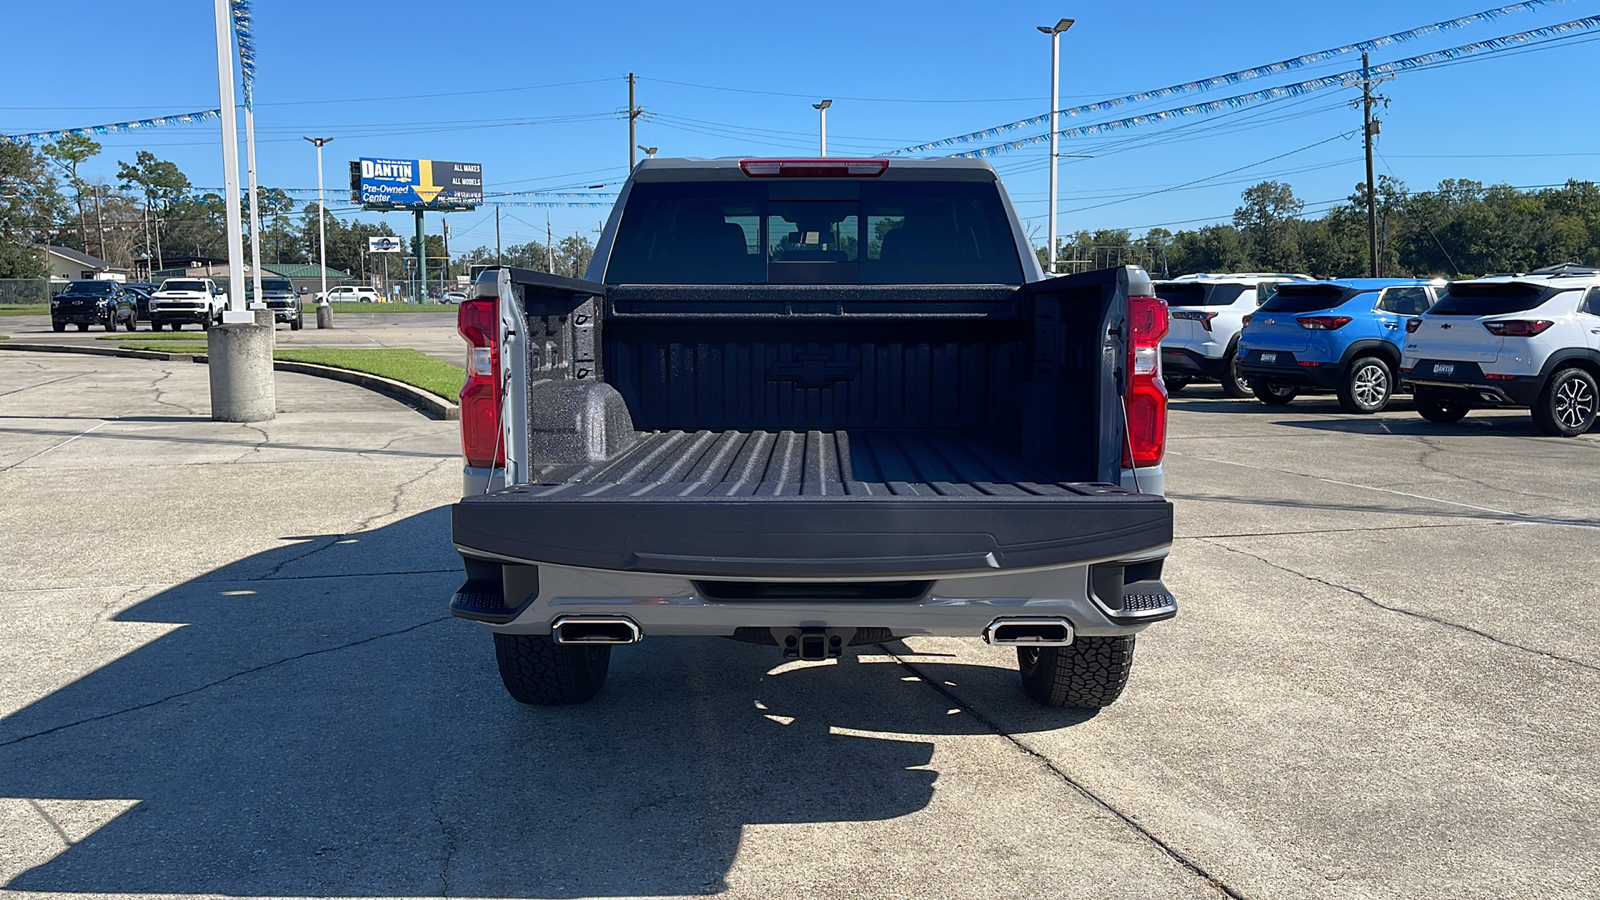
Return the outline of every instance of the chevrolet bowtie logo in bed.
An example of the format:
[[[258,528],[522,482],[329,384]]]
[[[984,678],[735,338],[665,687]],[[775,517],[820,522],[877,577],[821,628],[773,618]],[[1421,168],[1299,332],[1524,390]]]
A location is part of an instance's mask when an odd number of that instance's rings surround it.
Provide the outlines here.
[[[790,360],[779,360],[773,363],[767,374],[768,380],[793,382],[802,387],[818,388],[830,386],[836,382],[853,380],[860,371],[860,362],[837,362],[824,355],[802,355]]]

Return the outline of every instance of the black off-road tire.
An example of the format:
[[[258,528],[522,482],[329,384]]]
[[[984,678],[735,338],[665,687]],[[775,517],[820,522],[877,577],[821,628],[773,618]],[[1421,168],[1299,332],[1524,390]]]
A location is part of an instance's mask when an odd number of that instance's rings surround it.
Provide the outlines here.
[[[1031,699],[1044,706],[1096,709],[1111,705],[1122,694],[1130,674],[1135,646],[1135,637],[1079,637],[1071,645],[1062,647],[1018,648],[1018,666],[1024,690]]]
[[[52,322],[52,330],[57,333],[61,333],[65,331],[67,322]]]
[[[1597,397],[1600,393],[1595,377],[1583,369],[1570,367],[1555,372],[1547,382],[1531,409],[1534,424],[1544,435],[1562,437],[1575,437],[1588,431],[1595,425],[1597,414]]]
[[[129,317],[124,324],[125,328],[128,332],[137,332],[137,312],[133,312]]]
[[[520,703],[544,706],[580,704],[594,697],[604,684],[609,664],[611,647],[607,645],[560,645],[549,635],[523,635],[495,633],[494,640],[498,669],[507,692]]]
[[[1251,391],[1258,400],[1270,406],[1287,406],[1299,393],[1298,388],[1263,383],[1251,382]]]
[[[103,326],[107,332],[116,332],[118,325],[118,321],[114,311],[109,318],[103,323]]]
[[[303,314],[297,314],[294,318],[290,320],[290,326],[292,331],[297,331],[302,329],[304,324]]]
[[[1169,395],[1175,395],[1191,385],[1194,379],[1190,376],[1174,375],[1163,375],[1163,380]]]
[[[172,322],[170,325],[172,331],[176,332],[181,331],[182,325],[180,322]]]
[[[1414,389],[1413,402],[1420,415],[1428,421],[1440,424],[1453,424],[1464,418],[1470,411],[1472,407],[1471,401],[1459,393],[1454,395],[1440,391],[1419,387]]]
[[[90,325],[87,323],[78,323],[76,327],[79,332],[88,332]]]

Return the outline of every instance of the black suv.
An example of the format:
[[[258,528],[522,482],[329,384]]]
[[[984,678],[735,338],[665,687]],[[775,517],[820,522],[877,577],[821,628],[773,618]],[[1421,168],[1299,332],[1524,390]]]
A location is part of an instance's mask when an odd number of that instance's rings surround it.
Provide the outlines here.
[[[91,324],[102,324],[107,331],[115,331],[118,323],[123,322],[129,332],[136,330],[138,317],[136,294],[126,290],[117,282],[101,280],[72,281],[65,290],[51,299],[50,306],[53,331],[64,332],[68,324],[75,324],[79,331],[87,331]]]

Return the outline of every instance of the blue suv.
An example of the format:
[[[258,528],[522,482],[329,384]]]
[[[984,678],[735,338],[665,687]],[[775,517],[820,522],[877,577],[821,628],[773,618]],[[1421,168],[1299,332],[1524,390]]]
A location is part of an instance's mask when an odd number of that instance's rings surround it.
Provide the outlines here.
[[[1396,387],[1407,320],[1428,310],[1445,291],[1445,282],[1408,279],[1342,279],[1307,283],[1284,284],[1247,320],[1238,344],[1238,366],[1257,398],[1270,405],[1283,406],[1303,391],[1334,391],[1346,412],[1372,414],[1385,408]]]

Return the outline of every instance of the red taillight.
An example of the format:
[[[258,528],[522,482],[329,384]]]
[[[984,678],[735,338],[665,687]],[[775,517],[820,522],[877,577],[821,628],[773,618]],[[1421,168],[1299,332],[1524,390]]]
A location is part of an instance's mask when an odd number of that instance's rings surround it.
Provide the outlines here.
[[[816,159],[745,159],[740,162],[741,169],[748,177],[877,177],[885,172],[889,164],[888,159],[847,159],[820,158]]]
[[[1407,333],[1415,333],[1420,327],[1423,321],[1419,318],[1412,318],[1407,320],[1405,328]]]
[[[1296,319],[1301,327],[1308,330],[1323,330],[1330,331],[1337,330],[1352,321],[1352,317],[1346,316],[1307,316]]]
[[[500,328],[497,298],[489,297],[470,300],[461,304],[458,313],[458,331],[468,344],[467,377],[460,394],[460,417],[463,454],[469,467],[500,467],[504,465],[504,447],[500,437],[500,387],[498,351]]]
[[[1253,319],[1253,314],[1246,314],[1242,319],[1242,326],[1248,326]]]
[[[1209,332],[1213,330],[1212,321],[1219,313],[1213,312],[1182,310],[1170,313],[1171,319],[1197,321],[1202,325],[1203,329]]]
[[[1159,298],[1146,296],[1129,297],[1130,330],[1127,361],[1129,380],[1126,399],[1128,438],[1124,451],[1123,465],[1129,468],[1159,465],[1164,454],[1168,394],[1159,374],[1159,344],[1170,328],[1167,304]]]
[[[1484,323],[1484,327],[1491,333],[1500,336],[1535,336],[1542,333],[1553,325],[1553,321],[1545,320],[1503,320]]]
[[[1510,374],[1486,374],[1485,377],[1490,380],[1511,380],[1518,376]]]

